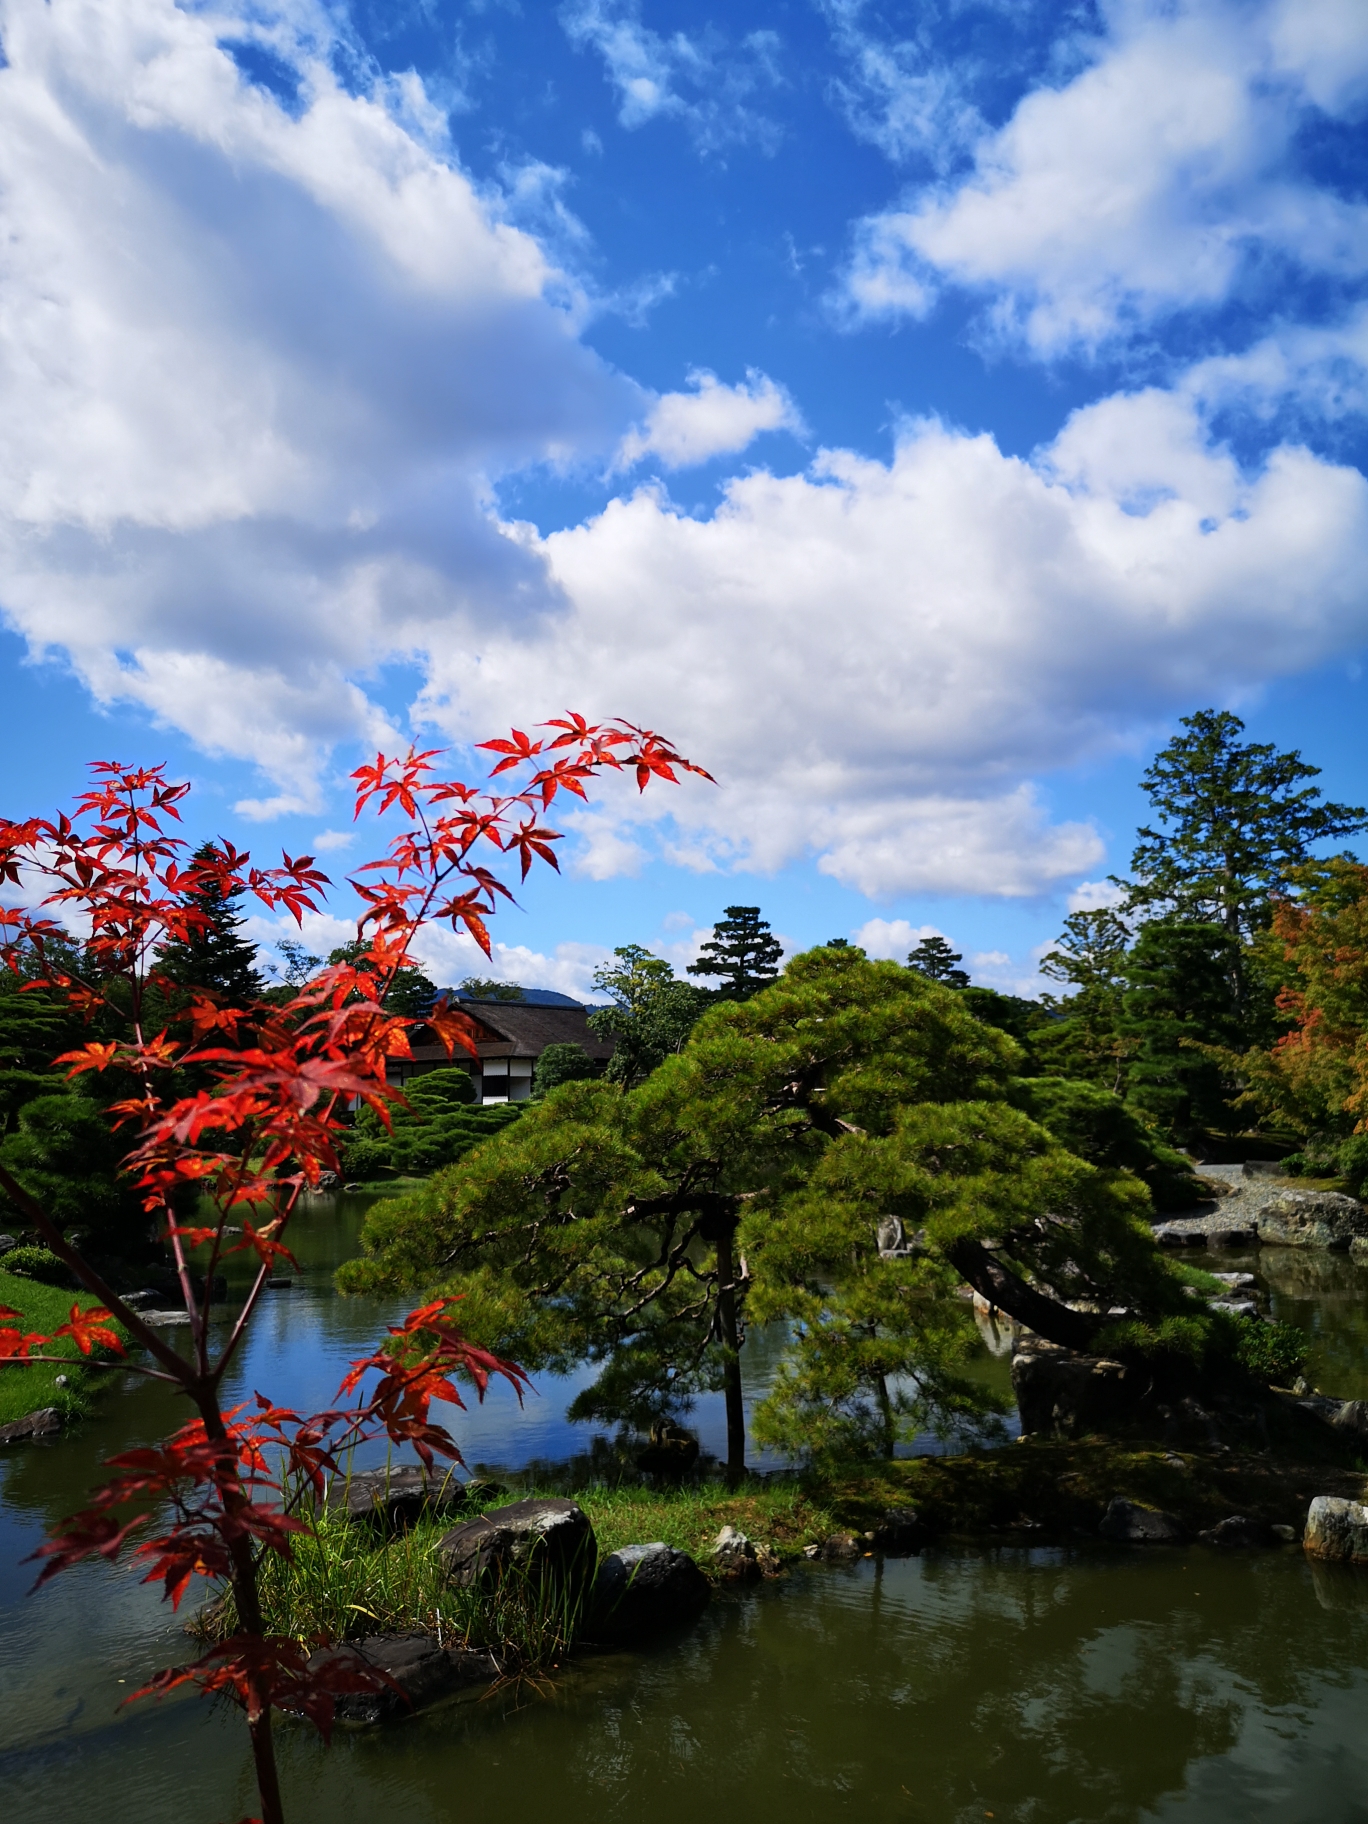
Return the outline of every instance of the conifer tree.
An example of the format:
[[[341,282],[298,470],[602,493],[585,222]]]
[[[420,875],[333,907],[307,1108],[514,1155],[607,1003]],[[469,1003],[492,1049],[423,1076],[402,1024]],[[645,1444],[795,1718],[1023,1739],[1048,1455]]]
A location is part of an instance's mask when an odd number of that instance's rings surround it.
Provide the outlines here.
[[[962,961],[962,955],[953,951],[944,936],[934,935],[920,941],[908,957],[908,966],[929,979],[954,989],[964,989],[970,987],[970,975],[956,966]]]
[[[724,917],[716,923],[712,938],[702,946],[698,960],[686,967],[690,975],[721,978],[721,985],[714,991],[715,999],[742,1002],[777,979],[784,948],[773,936],[769,922],[763,918],[759,907],[734,905],[726,907]]]
[[[1143,927],[1126,961],[1123,1029],[1136,1046],[1128,1067],[1128,1100],[1179,1145],[1191,1145],[1208,1132],[1232,1126],[1233,1085],[1224,1066],[1203,1047],[1234,1048],[1239,1042],[1240,1016],[1231,985],[1239,954],[1238,941],[1219,925],[1162,920]]]
[[[197,911],[208,921],[182,939],[165,944],[160,953],[157,966],[163,975],[183,988],[207,991],[238,1007],[260,998],[264,985],[257,969],[257,946],[240,935],[243,922],[236,909],[243,893],[224,894],[216,878],[207,875],[190,896]],[[195,861],[207,861],[212,851],[207,843],[195,852]]]
[[[1287,880],[1290,871],[1307,860],[1312,844],[1349,835],[1368,826],[1368,809],[1321,801],[1319,788],[1308,784],[1321,770],[1303,761],[1299,752],[1278,752],[1272,744],[1240,744],[1244,723],[1232,713],[1205,710],[1181,720],[1185,731],[1160,750],[1141,783],[1158,815],[1159,828],[1141,827],[1131,864],[1134,880],[1118,883],[1127,891],[1127,909],[1221,926],[1231,938],[1246,941],[1270,922],[1270,894]]]

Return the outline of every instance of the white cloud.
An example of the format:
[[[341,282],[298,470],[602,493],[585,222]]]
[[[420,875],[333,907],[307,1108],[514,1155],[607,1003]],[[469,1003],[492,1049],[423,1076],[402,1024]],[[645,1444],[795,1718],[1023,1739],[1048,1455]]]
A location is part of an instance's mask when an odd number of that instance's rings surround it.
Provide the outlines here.
[[[1286,261],[1314,275],[1361,275],[1368,266],[1368,208],[1293,172],[1289,161],[1294,138],[1313,110],[1348,116],[1363,102],[1368,74],[1368,32],[1345,0],[1270,0],[1243,7],[1221,0],[1117,0],[1104,11],[1110,29],[1087,68],[1064,85],[1034,87],[999,131],[983,134],[968,177],[913,192],[904,204],[861,222],[843,288],[844,304],[858,316],[925,315],[943,282],[985,295],[993,328],[1045,356],[1095,348],[1109,338],[1177,311],[1221,304],[1264,263]]]
[[[701,151],[714,153],[748,141],[771,153],[782,137],[776,123],[756,107],[756,97],[778,86],[778,37],[770,31],[754,31],[732,47],[711,27],[692,37],[680,30],[665,36],[642,24],[638,0],[575,0],[561,11],[564,27],[573,45],[597,51],[619,96],[619,123],[634,130],[657,118],[676,118],[685,124]]]
[[[349,675],[422,646],[433,624],[487,611],[516,616],[547,605],[544,568],[487,515],[488,479],[511,466],[611,450],[640,408],[640,390],[614,376],[577,338],[584,302],[529,235],[501,219],[499,196],[476,191],[442,139],[442,121],[412,77],[352,95],[331,74],[329,20],[303,0],[267,34],[301,85],[292,111],[242,77],[219,39],[261,37],[251,9],[205,13],[156,0],[5,0],[0,88],[0,225],[6,264],[0,335],[0,601],[36,650],[63,649],[100,700],[133,699],[213,752],[257,760],[278,784],[258,811],[319,803],[318,755],[337,738],[372,738],[384,724]]]
[[[1069,893],[1067,903],[1069,913],[1118,907],[1126,895],[1110,880],[1093,881],[1083,880]]]
[[[831,27],[834,45],[845,66],[845,73],[831,80],[831,92],[852,131],[897,163],[919,154],[941,172],[955,163],[985,134],[985,121],[967,91],[966,58],[950,65],[934,56],[926,23],[919,29],[905,18],[898,25],[913,27],[905,38],[882,37],[867,15],[865,0],[821,0]],[[1001,45],[1001,23],[995,36]]]
[[[343,850],[351,846],[354,840],[354,832],[326,829],[317,833],[313,839],[313,848],[316,853],[329,853]]]
[[[355,681],[390,659],[427,673],[420,713],[459,739],[575,706],[663,727],[723,782],[637,796],[626,782],[570,823],[586,873],[611,879],[658,853],[695,869],[773,869],[805,857],[859,891],[1036,894],[1098,871],[1101,840],[1087,825],[1053,824],[1026,780],[1109,747],[1126,730],[1320,663],[1368,634],[1368,482],[1290,441],[1246,464],[1212,435],[1213,412],[1282,410],[1264,400],[1319,397],[1334,374],[1351,390],[1359,319],[1328,332],[1277,332],[1238,369],[1206,362],[1171,386],[1097,401],[1029,461],[935,421],[904,424],[888,462],[831,449],[798,475],[734,478],[711,517],[683,514],[657,486],[548,537],[494,516],[491,481],[539,462],[605,460],[642,415],[644,395],[583,348],[573,287],[461,172],[415,88],[346,94],[304,32],[277,37],[301,74],[300,106],[289,113],[243,79],[218,44],[225,21],[151,0],[3,0],[7,66],[0,70],[0,215],[8,266],[0,324],[0,600],[35,648],[64,650],[100,699],[130,698],[210,751],[256,760],[270,782],[248,813],[320,805],[331,744],[399,738]],[[734,407],[747,429],[768,382],[676,396],[675,449],[700,448]],[[526,964],[569,979],[584,960],[559,954]]]
[[[751,474],[729,483],[722,507],[707,520],[680,514],[659,491],[643,491],[540,543],[566,605],[557,615],[484,636],[474,676],[457,646],[434,652],[426,713],[455,735],[569,701],[662,724],[722,782],[639,799],[627,788],[603,796],[591,827],[643,850],[651,825],[672,814],[674,858],[769,870],[806,855],[840,881],[874,895],[916,891],[1036,894],[1097,869],[1103,843],[1088,826],[1051,824],[1024,778],[1108,749],[1124,730],[1315,664],[1368,634],[1368,484],[1358,472],[1285,445],[1249,469],[1212,438],[1194,402],[1175,392],[1117,395],[1077,412],[1033,462],[1003,455],[993,442],[926,421],[905,426],[890,464],[827,451],[802,475]]]
[[[718,455],[742,451],[761,433],[784,428],[801,435],[805,427],[788,391],[752,367],[745,383],[727,386],[706,370],[692,370],[688,377],[692,391],[663,394],[653,406],[643,426],[635,428],[622,440],[616,466],[628,468],[649,454],[657,454],[667,468],[675,469],[704,462]]]
[[[906,919],[887,920],[874,917],[852,932],[853,942],[875,960],[891,960],[903,963],[921,940],[946,935],[937,927],[929,924],[914,926]]]

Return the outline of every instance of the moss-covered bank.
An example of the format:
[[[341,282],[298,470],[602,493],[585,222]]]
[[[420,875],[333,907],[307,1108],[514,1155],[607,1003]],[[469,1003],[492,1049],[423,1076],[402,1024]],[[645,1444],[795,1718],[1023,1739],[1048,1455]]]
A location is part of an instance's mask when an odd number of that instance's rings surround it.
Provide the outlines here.
[[[108,1378],[108,1371],[88,1365],[70,1339],[63,1339],[44,1351],[70,1359],[59,1366],[48,1363],[0,1366],[0,1425],[8,1424],[42,1408],[57,1407],[66,1425],[87,1414],[100,1383]],[[23,1313],[25,1331],[49,1333],[67,1320],[73,1302],[90,1305],[89,1296],[46,1285],[0,1269],[0,1303]],[[66,1386],[58,1387],[56,1377],[65,1376]],[[102,1359],[109,1359],[108,1352],[100,1352]]]

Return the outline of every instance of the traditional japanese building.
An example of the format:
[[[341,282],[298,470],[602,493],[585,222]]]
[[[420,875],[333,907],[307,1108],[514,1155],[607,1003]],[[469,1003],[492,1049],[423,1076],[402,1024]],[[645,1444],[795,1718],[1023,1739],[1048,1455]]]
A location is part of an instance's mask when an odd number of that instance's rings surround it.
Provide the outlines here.
[[[453,1001],[479,1025],[478,1058],[472,1059],[459,1046],[450,1057],[439,1043],[424,1043],[420,1033],[413,1044],[413,1060],[392,1060],[388,1073],[389,1081],[399,1085],[432,1069],[464,1066],[475,1077],[476,1101],[486,1103],[524,1100],[531,1096],[534,1062],[549,1045],[574,1043],[603,1069],[614,1051],[613,1040],[598,1037],[587,1025],[588,1007],[554,991],[527,989],[520,1000],[475,1000],[458,991],[449,991]]]

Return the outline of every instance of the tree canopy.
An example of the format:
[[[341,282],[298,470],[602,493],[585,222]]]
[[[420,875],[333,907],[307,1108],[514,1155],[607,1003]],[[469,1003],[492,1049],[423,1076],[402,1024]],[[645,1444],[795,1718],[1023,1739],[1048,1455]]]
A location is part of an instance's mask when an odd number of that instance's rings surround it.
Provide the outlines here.
[[[1129,909],[1171,915],[1184,921],[1220,925],[1232,939],[1247,938],[1270,921],[1270,893],[1285,884],[1292,870],[1309,859],[1312,844],[1349,835],[1368,825],[1366,808],[1321,801],[1319,788],[1306,783],[1320,774],[1296,752],[1280,752],[1271,744],[1239,743],[1245,724],[1230,712],[1202,711],[1181,720],[1184,730],[1161,750],[1141,780],[1161,827],[1141,827],[1131,863],[1133,879],[1124,883]]]
[[[1082,1160],[1009,1099],[1022,1052],[1008,1036],[975,1020],[956,993],[891,963],[873,963],[855,949],[826,947],[792,960],[776,985],[744,1002],[714,1005],[683,1048],[632,1089],[607,1081],[568,1083],[525,1111],[515,1128],[410,1196],[373,1209],[364,1230],[364,1256],[341,1271],[344,1290],[378,1292],[437,1285],[463,1294],[471,1333],[538,1368],[596,1364],[597,1380],[577,1397],[572,1415],[642,1424],[684,1410],[703,1388],[726,1395],[730,1470],[739,1472],[745,1451],[739,1361],[748,1323],[784,1320],[794,1338],[776,1388],[754,1419],[757,1434],[818,1450],[891,1445],[906,1428],[982,1417],[993,1402],[961,1369],[976,1332],[955,1288],[964,1281],[1044,1336],[1073,1347],[1094,1341],[1117,1306],[1157,1324],[1193,1309],[1149,1234],[1147,1189],[1131,1172]]]
[[[726,906],[724,917],[715,925],[712,937],[702,945],[698,959],[686,967],[688,975],[720,978],[720,985],[714,992],[721,999],[743,1001],[776,980],[784,951],[758,906]]]
[[[244,891],[225,891],[219,873],[206,871],[188,896],[198,917],[193,927],[163,945],[158,956],[158,972],[180,987],[210,994],[231,1005],[243,1005],[260,997],[264,986],[257,964],[257,945],[241,935],[243,920],[238,910]],[[204,844],[194,853],[193,862],[206,865],[215,857],[212,845]]]
[[[669,963],[636,944],[615,948],[616,965],[599,967],[592,979],[595,990],[610,996],[610,1005],[594,1009],[587,1018],[591,1031],[614,1041],[614,1052],[606,1070],[611,1081],[635,1085],[645,1079],[666,1057],[681,1050],[701,1013],[713,998],[707,991],[677,980]]]
[[[970,975],[957,966],[962,960],[962,954],[954,952],[944,936],[934,935],[922,939],[907,958],[908,966],[932,980],[953,988],[969,988]]]

